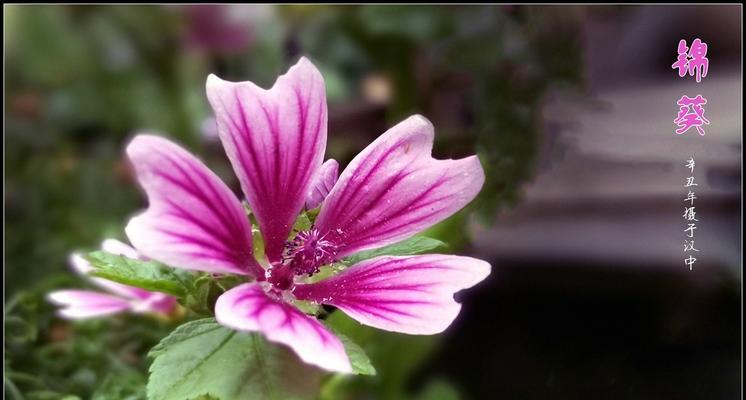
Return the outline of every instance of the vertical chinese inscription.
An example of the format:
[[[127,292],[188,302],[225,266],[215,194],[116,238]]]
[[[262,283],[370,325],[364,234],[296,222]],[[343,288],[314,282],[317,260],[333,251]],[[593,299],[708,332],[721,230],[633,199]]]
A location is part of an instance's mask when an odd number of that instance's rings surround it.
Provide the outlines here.
[[[685,178],[684,188],[687,190],[687,196],[684,198],[683,217],[686,227],[684,230],[685,235],[684,244],[684,262],[687,267],[692,270],[697,259],[693,256],[700,251],[695,246],[695,232],[697,228],[697,213],[695,203],[696,198],[695,190],[698,185],[696,182],[694,172],[696,163],[693,156],[686,161],[685,166],[689,171],[689,176]]]
[[[695,160],[693,155],[683,164],[688,171],[684,184],[685,193],[682,218],[684,219],[684,238],[683,249],[685,266],[691,271],[697,261],[696,255],[701,251],[696,247],[695,239],[698,221],[697,208],[695,204],[698,183],[695,178]],[[685,39],[681,39],[678,44],[676,61],[670,67],[677,70],[680,78],[688,76],[693,77],[698,85],[708,75],[709,67],[709,61],[707,57],[708,45],[699,38],[695,38],[689,47]],[[693,97],[684,94],[676,102],[679,109],[677,114],[673,121],[677,128],[674,132],[678,135],[683,135],[693,129],[701,136],[705,135],[705,126],[711,123],[705,115],[705,106],[708,100],[700,93]]]

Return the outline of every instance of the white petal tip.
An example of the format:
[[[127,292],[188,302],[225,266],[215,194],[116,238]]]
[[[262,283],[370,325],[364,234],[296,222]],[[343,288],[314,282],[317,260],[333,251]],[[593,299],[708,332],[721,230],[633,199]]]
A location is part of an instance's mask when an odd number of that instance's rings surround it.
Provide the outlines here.
[[[210,87],[219,84],[223,82],[223,80],[216,75],[214,74],[209,74],[206,81],[206,87]]]
[[[424,116],[420,114],[414,114],[407,119],[408,122],[424,126],[432,127],[433,125],[429,119]]]
[[[47,301],[56,305],[63,305],[67,303],[65,300],[67,296],[61,292],[50,292],[52,293],[48,293],[45,297]]]
[[[85,259],[81,253],[76,252],[71,254],[68,259],[70,265],[76,273],[86,275],[92,268],[89,262]]]

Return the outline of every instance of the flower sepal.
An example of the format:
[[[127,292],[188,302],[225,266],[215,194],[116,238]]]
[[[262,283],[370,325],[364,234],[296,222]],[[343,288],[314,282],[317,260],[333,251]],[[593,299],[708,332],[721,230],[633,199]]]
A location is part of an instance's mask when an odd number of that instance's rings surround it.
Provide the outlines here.
[[[93,268],[89,273],[90,275],[137,288],[164,293],[183,299],[193,288],[195,274],[185,270],[170,267],[162,263],[152,260],[144,260],[136,259],[103,251],[95,251],[87,254],[85,258]]]
[[[84,256],[92,268],[89,275],[132,287],[149,291],[163,293],[176,297],[177,301],[186,309],[180,309],[172,316],[183,318],[187,310],[195,315],[202,316],[212,316],[215,302],[220,295],[234,287],[247,282],[254,281],[252,277],[243,275],[221,274],[188,271],[183,269],[172,267],[156,261],[136,259],[103,251],[94,251]]]

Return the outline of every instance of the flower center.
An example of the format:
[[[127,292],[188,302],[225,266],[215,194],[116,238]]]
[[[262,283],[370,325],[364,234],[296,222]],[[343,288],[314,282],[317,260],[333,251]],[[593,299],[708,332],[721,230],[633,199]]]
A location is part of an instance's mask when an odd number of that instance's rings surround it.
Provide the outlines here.
[[[266,280],[269,284],[270,292],[275,295],[280,296],[283,292],[291,291],[295,283],[295,276],[306,275],[311,276],[319,271],[321,267],[336,261],[337,247],[331,239],[342,234],[341,230],[334,231],[331,236],[329,233],[323,234],[317,229],[313,227],[309,230],[298,232],[292,240],[288,240],[285,244],[281,263],[275,263],[266,270]]]
[[[283,254],[283,262],[293,271],[295,275],[306,275],[311,276],[319,271],[320,267],[335,261],[337,250],[337,246],[330,240],[328,234],[323,234],[316,228],[308,229],[310,230],[298,232],[293,239],[285,243],[285,250]]]

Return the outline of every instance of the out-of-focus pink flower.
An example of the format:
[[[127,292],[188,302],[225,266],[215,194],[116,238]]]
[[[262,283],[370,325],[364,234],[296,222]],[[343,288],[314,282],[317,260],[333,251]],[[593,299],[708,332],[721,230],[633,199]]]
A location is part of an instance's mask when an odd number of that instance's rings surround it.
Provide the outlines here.
[[[436,160],[431,157],[434,129],[426,118],[414,115],[387,131],[354,158],[338,178],[336,160],[322,164],[327,136],[327,110],[323,77],[310,61],[303,58],[268,90],[263,89],[250,82],[227,82],[211,74],[207,82],[207,94],[216,116],[219,135],[264,239],[265,256],[257,260],[253,253],[251,225],[238,198],[215,174],[189,152],[161,137],[139,134],[126,148],[138,178],[149,199],[149,209],[129,221],[126,231],[133,245],[145,256],[174,266],[216,273],[229,273],[253,276],[255,281],[232,288],[218,298],[215,308],[216,319],[223,325],[240,330],[261,332],[270,340],[290,346],[304,361],[332,371],[351,372],[351,365],[340,340],[316,319],[300,311],[293,303],[297,300],[333,305],[364,324],[391,331],[415,334],[434,334],[445,330],[458,315],[461,305],[454,300],[454,292],[473,286],[489,275],[491,265],[479,259],[450,255],[382,256],[360,262],[331,277],[311,284],[308,279],[322,267],[357,252],[391,244],[408,238],[455,213],[475,197],[484,183],[484,174],[476,155],[458,160]],[[313,227],[292,236],[290,231],[303,207],[315,207],[320,202],[320,211]]]
[[[254,42],[254,26],[258,20],[266,16],[269,10],[268,5],[188,5],[180,7],[187,17],[186,34],[186,42],[190,46],[211,51],[227,53],[245,51]]]
[[[85,290],[61,290],[48,293],[48,299],[53,303],[60,306],[59,315],[69,319],[80,319],[105,316],[126,311],[141,313],[169,314],[176,305],[176,298],[162,293],[146,291],[142,289],[121,284],[105,279],[86,275],[93,269],[88,261],[79,254],[75,253],[70,256],[70,263],[75,272],[90,279],[96,285],[110,293]],[[102,244],[102,249],[110,253],[137,259],[142,259],[132,247],[114,239],[107,239]]]
[[[215,143],[219,141],[219,138],[216,121],[214,117],[208,117],[202,121],[200,128],[200,134],[203,140],[208,143]]]

